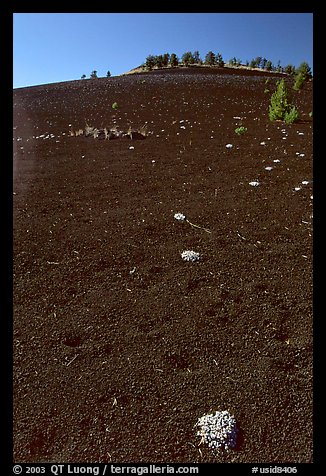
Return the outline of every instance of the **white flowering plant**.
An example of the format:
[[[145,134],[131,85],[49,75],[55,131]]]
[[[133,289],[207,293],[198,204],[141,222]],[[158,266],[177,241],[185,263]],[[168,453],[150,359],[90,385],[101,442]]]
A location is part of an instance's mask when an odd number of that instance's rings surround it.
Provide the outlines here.
[[[186,217],[183,213],[176,213],[175,212],[174,217],[177,221],[184,222],[184,221],[191,225],[192,226],[197,228],[202,229],[206,232],[209,233],[211,233],[211,231],[198,225],[191,223]]]
[[[192,250],[186,250],[181,253],[181,256],[184,261],[189,261],[193,262],[198,261],[201,257],[199,253]]]
[[[216,411],[215,414],[208,414],[198,419],[196,425],[199,429],[196,435],[201,437],[201,443],[207,443],[209,448],[216,450],[228,450],[236,448],[238,430],[235,418],[227,411]]]
[[[179,221],[183,221],[186,220],[185,214],[184,216],[182,213],[175,213],[174,218]]]

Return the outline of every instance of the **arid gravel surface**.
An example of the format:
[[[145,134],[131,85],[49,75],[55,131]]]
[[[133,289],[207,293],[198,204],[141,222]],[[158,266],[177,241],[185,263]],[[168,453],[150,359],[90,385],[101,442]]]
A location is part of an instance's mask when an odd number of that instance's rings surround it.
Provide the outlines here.
[[[268,106],[278,75],[234,70],[184,69],[52,84],[15,90],[13,136],[14,270],[14,461],[21,462],[197,463],[203,462],[312,463],[312,219],[313,197],[312,152],[312,81],[299,92],[290,91],[294,80],[286,76],[292,101],[300,110],[301,120],[293,125],[268,120]],[[236,447],[225,452],[213,451],[198,438],[195,424],[202,415],[227,410],[235,417],[239,431]],[[83,129],[86,123],[99,128],[117,126],[121,131],[146,125],[149,133],[145,140],[116,139],[111,141],[69,135],[69,130]],[[188,250],[199,253],[199,261],[183,261],[181,253]],[[239,137],[233,130],[242,124],[248,131]],[[183,213],[188,221],[175,220],[174,214]]]

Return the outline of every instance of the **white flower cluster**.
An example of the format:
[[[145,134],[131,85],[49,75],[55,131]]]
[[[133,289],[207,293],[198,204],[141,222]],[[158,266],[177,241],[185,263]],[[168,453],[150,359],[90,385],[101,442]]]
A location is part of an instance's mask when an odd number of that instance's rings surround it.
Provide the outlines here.
[[[189,261],[193,262],[197,261],[201,259],[201,257],[199,253],[192,250],[186,250],[181,253],[181,256],[184,261]],[[210,231],[203,228],[190,222],[183,213],[178,212],[174,214],[174,218],[179,221],[182,222],[186,222],[190,225],[197,228],[201,228],[206,231],[210,233]]]
[[[200,258],[200,254],[197,252],[190,250],[185,250],[187,251],[183,251],[181,254],[182,259],[186,261],[193,261],[191,262],[198,261]]]
[[[238,431],[235,418],[227,411],[216,411],[215,414],[208,414],[198,419],[197,426],[201,429],[197,432],[197,436],[201,436],[203,442],[208,444],[209,448],[216,449],[223,449],[227,450],[235,448]]]
[[[181,213],[176,213],[174,216],[175,219],[179,221],[184,221],[186,219],[185,215],[184,215]]]

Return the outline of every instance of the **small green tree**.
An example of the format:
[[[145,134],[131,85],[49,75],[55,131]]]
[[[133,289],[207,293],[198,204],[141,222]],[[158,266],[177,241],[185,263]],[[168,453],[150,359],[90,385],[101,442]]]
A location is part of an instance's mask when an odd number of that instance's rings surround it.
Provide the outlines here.
[[[287,64],[289,65],[285,66],[284,71],[286,74],[293,75],[295,74],[295,67],[291,64]]]
[[[269,60],[267,60],[265,67],[266,70],[268,71],[272,71],[273,67],[273,65],[271,61]]]
[[[189,60],[189,64],[195,64],[195,60],[193,55],[190,51]]]
[[[284,114],[284,120],[287,124],[296,122],[299,118],[299,113],[295,106],[292,106],[290,110]]]
[[[288,98],[288,94],[284,79],[277,82],[277,89],[272,95],[269,107],[269,117],[271,121],[280,120],[284,120],[288,123],[291,123],[297,120],[299,116],[299,114],[295,107],[289,103]]]
[[[301,89],[306,80],[306,78],[303,73],[298,73],[295,77],[294,86],[293,84],[293,89],[297,91]]]
[[[179,62],[179,60],[176,54],[174,53],[173,52],[170,56],[170,63],[171,67],[175,67],[178,66]]]
[[[201,64],[202,62],[201,57],[200,59],[200,54],[198,50],[197,50],[195,51],[194,51],[193,55],[194,63],[197,64]]]
[[[97,75],[97,71],[95,70],[94,69],[91,73],[90,78],[94,79],[98,77]]]
[[[293,87],[294,90],[300,90],[305,82],[310,78],[311,78],[311,70],[307,62],[304,62],[300,64],[300,65],[295,71],[295,81]]]
[[[188,64],[194,64],[194,59],[192,53],[189,51],[183,54],[181,59],[182,63],[186,66],[188,66]]]
[[[308,63],[306,62],[302,62],[296,70],[296,74],[302,73],[307,79],[311,78],[312,74],[311,73],[311,69]]]
[[[283,120],[285,113],[289,111],[288,95],[284,80],[284,79],[277,82],[277,87],[276,91],[272,95],[271,100],[269,108],[269,117],[271,121],[278,120]]]
[[[269,82],[270,84],[270,79],[268,78],[266,78],[264,83],[265,83],[266,86],[268,86]],[[271,91],[266,87],[264,90],[264,93],[268,93]]]
[[[163,64],[164,62],[163,55],[158,55],[156,56],[155,57],[155,64],[158,68],[162,68],[164,64]]]
[[[211,66],[215,64],[216,62],[215,54],[211,51],[210,51],[206,54],[205,59],[205,64]]]
[[[257,56],[259,57],[256,57],[255,61],[257,69],[258,68],[262,67],[261,66],[261,65],[263,58],[261,56]]]
[[[170,59],[170,54],[168,53],[164,53],[166,54],[163,54],[162,58],[162,62],[163,66],[166,66],[164,67],[168,66]]]
[[[151,71],[155,65],[156,63],[156,58],[152,55],[148,55],[145,61],[145,66],[147,70]]]
[[[219,53],[217,53],[215,58],[216,64],[220,67],[224,67],[225,63],[223,59],[221,54]]]
[[[107,78],[111,77],[111,74],[109,70],[108,69],[106,76]]]
[[[252,59],[249,64],[250,68],[256,68],[257,66],[257,64],[255,59]]]
[[[84,73],[81,77],[81,79],[86,79],[86,75]]]

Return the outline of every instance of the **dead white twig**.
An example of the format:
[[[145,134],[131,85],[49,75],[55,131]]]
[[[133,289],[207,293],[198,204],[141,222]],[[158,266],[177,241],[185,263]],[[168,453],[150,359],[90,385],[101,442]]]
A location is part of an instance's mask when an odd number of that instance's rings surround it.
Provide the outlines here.
[[[184,220],[192,226],[203,230],[208,233],[211,233],[211,231],[207,229],[200,226],[196,225],[192,223],[191,223],[188,219]]]
[[[236,232],[237,234],[241,239],[246,240],[246,238],[241,235],[238,231],[237,229]]]
[[[80,354],[76,354],[66,365],[68,367],[79,355]]]

